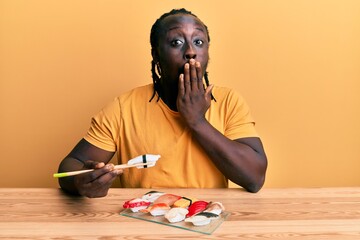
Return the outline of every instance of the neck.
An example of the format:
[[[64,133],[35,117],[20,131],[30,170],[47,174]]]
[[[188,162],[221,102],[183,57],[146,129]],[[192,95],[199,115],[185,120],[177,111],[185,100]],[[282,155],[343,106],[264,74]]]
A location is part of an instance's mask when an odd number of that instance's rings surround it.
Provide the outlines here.
[[[177,111],[177,103],[176,105],[177,100],[178,90],[177,86],[175,87],[168,86],[164,84],[162,84],[159,88],[160,92],[157,93],[161,96],[160,97],[169,108],[174,111]]]

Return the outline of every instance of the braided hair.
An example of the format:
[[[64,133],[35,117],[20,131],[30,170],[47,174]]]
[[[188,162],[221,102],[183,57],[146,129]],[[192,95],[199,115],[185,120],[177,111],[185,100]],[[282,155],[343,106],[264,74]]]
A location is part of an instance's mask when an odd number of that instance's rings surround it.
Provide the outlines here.
[[[183,14],[190,15],[196,18],[198,18],[197,16],[190,11],[187,10],[183,8],[179,9],[174,9],[169,12],[164,14],[158,19],[156,21],[153,25],[151,29],[150,40],[152,51],[152,52],[155,51],[158,46],[159,37],[161,30],[161,24],[163,20],[164,19],[169,16],[179,14]],[[158,93],[158,97],[157,101],[159,101],[161,94],[162,89],[160,81],[161,77],[161,70],[159,64],[152,59],[151,64],[151,70],[154,87],[153,95],[149,101],[150,103],[154,97],[156,93]],[[209,86],[208,73],[209,72],[205,72],[204,77],[206,85],[207,86]],[[208,42],[210,42],[210,38],[208,29],[206,25],[204,24],[205,29],[208,37]],[[216,103],[216,99],[214,98],[212,94],[211,95],[211,99],[215,101]]]

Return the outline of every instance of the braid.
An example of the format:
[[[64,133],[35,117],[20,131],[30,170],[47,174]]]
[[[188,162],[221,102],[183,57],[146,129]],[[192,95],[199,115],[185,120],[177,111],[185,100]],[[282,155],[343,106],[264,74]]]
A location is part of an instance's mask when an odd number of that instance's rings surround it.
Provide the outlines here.
[[[153,80],[154,88],[153,94],[150,100],[149,101],[150,103],[155,96],[156,92],[158,92],[158,96],[157,100],[158,102],[160,98],[160,94],[159,93],[161,89],[160,86],[160,78],[157,74],[155,68],[156,68],[156,64],[154,60],[151,61],[152,67],[151,69],[152,75]],[[158,66],[158,71],[160,75],[160,73],[159,68]]]
[[[208,76],[208,72],[205,72],[204,77],[206,85],[207,88],[210,84],[209,83]],[[216,99],[214,97],[212,93],[211,94],[211,100],[214,100],[216,103]]]
[[[169,16],[179,14],[185,14],[195,16],[193,17],[198,18],[197,16],[190,11],[187,10],[183,8],[179,9],[174,9],[169,12],[164,14],[158,19],[156,21],[151,28],[150,41],[152,49],[150,50],[155,53],[158,46],[158,44],[159,36],[161,32],[162,28],[162,23],[163,19]],[[158,102],[161,95],[161,85],[160,81],[161,77],[161,70],[160,68],[154,60],[152,60],[151,63],[151,70],[153,81],[154,87],[154,91],[151,98],[150,98],[149,102],[151,102],[154,97],[157,92],[158,96],[157,100]],[[207,86],[209,86],[208,74],[206,71],[204,75],[205,81]],[[210,42],[210,38],[209,33],[207,26],[203,24],[206,30],[206,31],[208,38],[208,42]],[[216,103],[216,100],[211,93],[211,99],[215,101]],[[157,75],[156,71],[157,69],[158,73]]]

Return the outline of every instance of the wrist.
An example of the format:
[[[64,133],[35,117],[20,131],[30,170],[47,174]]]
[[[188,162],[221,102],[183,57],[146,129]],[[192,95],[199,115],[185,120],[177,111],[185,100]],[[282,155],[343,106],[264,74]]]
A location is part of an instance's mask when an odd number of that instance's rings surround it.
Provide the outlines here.
[[[190,130],[195,131],[200,131],[207,123],[208,125],[208,121],[203,117],[201,118],[200,118],[194,121],[188,122],[188,126]]]

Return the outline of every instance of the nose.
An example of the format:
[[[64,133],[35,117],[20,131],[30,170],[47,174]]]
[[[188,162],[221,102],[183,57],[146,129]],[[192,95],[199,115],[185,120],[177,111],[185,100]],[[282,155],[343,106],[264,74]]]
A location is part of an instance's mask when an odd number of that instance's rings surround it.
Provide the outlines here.
[[[192,44],[187,44],[186,47],[184,54],[184,57],[186,60],[190,60],[191,58],[195,59],[196,57],[196,52],[193,46],[190,45]]]

